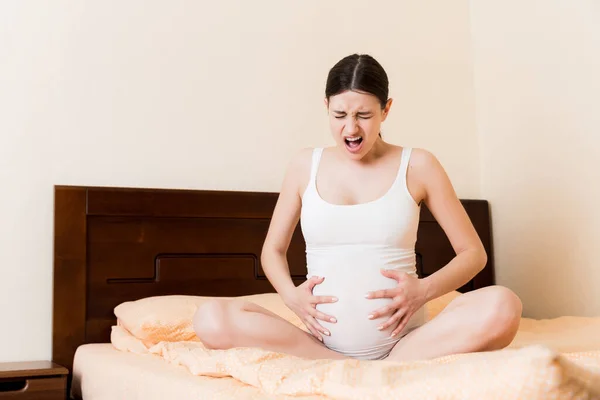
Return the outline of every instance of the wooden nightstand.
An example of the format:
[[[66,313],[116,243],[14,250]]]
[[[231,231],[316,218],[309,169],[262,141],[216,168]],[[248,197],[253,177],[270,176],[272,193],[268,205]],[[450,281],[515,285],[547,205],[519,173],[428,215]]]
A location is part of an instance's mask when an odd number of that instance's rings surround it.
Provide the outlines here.
[[[49,361],[35,361],[33,362],[22,362],[0,363],[0,400],[8,399],[21,400],[63,400],[67,399],[66,388],[68,369]]]

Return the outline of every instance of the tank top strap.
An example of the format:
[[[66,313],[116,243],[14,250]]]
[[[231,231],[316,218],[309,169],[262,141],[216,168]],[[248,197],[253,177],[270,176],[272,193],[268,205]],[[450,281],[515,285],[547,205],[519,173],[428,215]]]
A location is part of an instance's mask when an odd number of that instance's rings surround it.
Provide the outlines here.
[[[405,185],[406,182],[407,173],[410,157],[412,152],[412,148],[408,147],[404,147],[402,151],[400,167],[399,168],[399,172],[398,181]]]
[[[313,186],[317,185],[316,184],[316,177],[321,158],[323,152],[323,148],[315,148],[313,151],[312,156],[311,169],[310,176],[310,180],[309,184]]]

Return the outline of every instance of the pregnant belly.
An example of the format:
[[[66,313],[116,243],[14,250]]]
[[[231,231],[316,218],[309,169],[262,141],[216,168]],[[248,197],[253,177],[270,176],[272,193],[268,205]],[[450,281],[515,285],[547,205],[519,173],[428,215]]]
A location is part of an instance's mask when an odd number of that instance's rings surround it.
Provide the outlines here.
[[[401,335],[390,339],[390,335],[396,325],[391,326],[383,330],[379,330],[378,326],[384,323],[392,313],[375,319],[368,319],[370,313],[392,302],[392,298],[376,299],[365,299],[366,292],[397,287],[396,280],[384,277],[377,268],[373,268],[372,272],[356,274],[346,271],[336,274],[332,273],[320,274],[325,277],[323,282],[315,286],[313,290],[313,295],[336,296],[339,300],[335,303],[318,304],[316,309],[336,318],[337,323],[318,321],[323,327],[330,331],[331,335],[322,337],[326,346],[339,352],[363,358],[376,358],[390,350]],[[414,324],[409,323],[408,329]]]

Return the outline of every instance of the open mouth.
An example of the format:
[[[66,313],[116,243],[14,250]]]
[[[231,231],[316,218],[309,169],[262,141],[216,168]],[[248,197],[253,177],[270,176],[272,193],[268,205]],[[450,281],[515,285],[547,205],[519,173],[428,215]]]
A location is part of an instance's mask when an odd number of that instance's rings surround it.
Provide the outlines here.
[[[344,140],[347,149],[353,152],[360,150],[363,140],[364,139],[360,136],[355,136],[357,137],[345,137]]]

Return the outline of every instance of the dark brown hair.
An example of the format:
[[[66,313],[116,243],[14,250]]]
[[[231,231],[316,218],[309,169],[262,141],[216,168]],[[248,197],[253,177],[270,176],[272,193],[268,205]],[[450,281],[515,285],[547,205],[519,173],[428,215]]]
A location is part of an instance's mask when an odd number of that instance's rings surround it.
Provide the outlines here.
[[[387,75],[384,69],[374,58],[369,55],[363,54],[354,54],[345,57],[336,63],[329,72],[327,79],[325,93],[327,100],[332,96],[336,95],[349,90],[368,93],[374,95],[379,99],[382,110],[386,106],[389,91],[388,86],[389,84]]]

